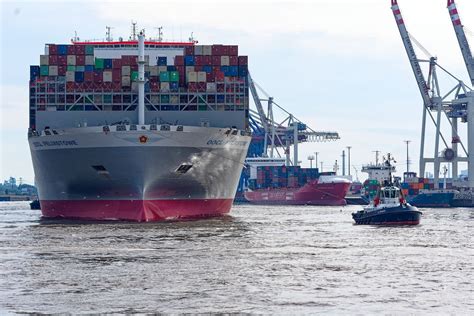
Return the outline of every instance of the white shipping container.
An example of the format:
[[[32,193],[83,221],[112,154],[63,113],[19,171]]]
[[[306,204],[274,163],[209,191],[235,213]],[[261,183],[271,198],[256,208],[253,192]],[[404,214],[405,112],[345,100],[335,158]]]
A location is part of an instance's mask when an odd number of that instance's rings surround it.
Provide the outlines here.
[[[194,66],[186,66],[185,72],[187,73],[192,72],[196,71],[195,70]]]
[[[47,55],[40,55],[40,65],[49,65],[49,56]]]
[[[200,71],[201,72],[197,72],[197,82],[205,82],[207,81],[206,72]]]
[[[192,71],[187,73],[187,82],[197,82],[197,72]]]
[[[45,48],[45,53],[43,54],[48,55],[49,55],[49,45],[46,45]]]
[[[207,84],[207,91],[210,92],[216,92],[216,83],[212,82],[208,83]]]
[[[58,76],[58,66],[49,66],[49,76]]]
[[[210,45],[204,45],[203,48],[203,55],[207,55],[208,56],[212,55],[212,46]]]
[[[201,45],[196,45],[194,48],[194,55],[203,55],[203,46]]]
[[[85,65],[95,65],[95,63],[94,56],[92,55],[86,55],[85,58]]]
[[[158,73],[165,72],[167,72],[167,66],[158,66]]]
[[[229,60],[229,56],[221,56],[221,65],[224,66],[229,66],[230,61]]]
[[[76,56],[74,55],[67,55],[67,65],[76,65]]]
[[[161,82],[160,85],[160,91],[167,92],[171,91],[170,90],[170,86],[169,82]]]
[[[170,104],[178,104],[179,102],[179,97],[176,95],[171,95],[170,98]]]
[[[138,92],[138,83],[136,82],[132,82],[131,86],[131,90],[134,92]]]
[[[122,86],[128,86],[126,87],[130,86],[131,81],[130,76],[123,76],[122,79]]]
[[[129,66],[122,66],[122,76],[130,76],[131,67]]]
[[[73,71],[66,71],[66,82],[74,82],[75,80],[75,72]]]
[[[106,82],[112,82],[112,71],[104,71],[103,74],[103,81]]]
[[[150,76],[158,76],[159,74],[158,70],[158,66],[150,66]]]

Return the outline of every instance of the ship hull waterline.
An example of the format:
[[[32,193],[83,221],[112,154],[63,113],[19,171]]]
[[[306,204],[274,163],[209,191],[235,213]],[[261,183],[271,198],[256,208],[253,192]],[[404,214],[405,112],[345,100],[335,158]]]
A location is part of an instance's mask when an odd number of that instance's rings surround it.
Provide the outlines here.
[[[263,189],[245,192],[245,198],[249,203],[261,205],[305,205],[328,206],[343,206],[347,205],[345,198],[350,186],[350,183],[344,182],[340,183],[308,184],[300,188],[270,189]]]

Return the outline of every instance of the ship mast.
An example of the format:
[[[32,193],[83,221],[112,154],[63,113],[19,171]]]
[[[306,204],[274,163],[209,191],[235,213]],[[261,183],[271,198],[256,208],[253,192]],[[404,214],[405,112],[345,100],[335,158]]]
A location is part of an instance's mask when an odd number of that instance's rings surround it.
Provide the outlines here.
[[[137,79],[138,87],[138,125],[145,125],[145,117],[144,96],[145,72],[144,70],[145,66],[145,57],[144,50],[145,34],[143,30],[138,34],[138,81]]]

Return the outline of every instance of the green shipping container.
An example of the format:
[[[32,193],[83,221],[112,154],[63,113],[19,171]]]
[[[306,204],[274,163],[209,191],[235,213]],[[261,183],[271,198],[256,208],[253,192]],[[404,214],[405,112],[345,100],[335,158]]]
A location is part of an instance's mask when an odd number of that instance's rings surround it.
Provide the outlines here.
[[[104,97],[103,102],[106,103],[112,103],[112,95],[104,95]]]
[[[179,82],[179,72],[175,71],[171,71],[173,72],[170,72],[170,81],[173,82]]]
[[[201,111],[206,111],[207,109],[207,105],[199,105],[198,110]]]
[[[70,65],[67,66],[67,71],[76,71],[76,66]]]
[[[95,68],[98,69],[103,69],[104,67],[104,60],[100,58],[96,58],[95,61]]]
[[[169,82],[170,80],[170,72],[160,72],[160,82]]]
[[[138,71],[133,71],[131,74],[131,80],[132,82],[137,81],[138,77]]]
[[[94,53],[94,46],[90,45],[86,45],[85,50],[85,54],[88,55],[93,55]]]
[[[47,65],[44,65],[40,66],[40,75],[43,76],[48,76],[49,74],[49,66]]]
[[[170,101],[170,96],[168,95],[161,95],[160,101],[162,102],[160,103],[169,103]]]

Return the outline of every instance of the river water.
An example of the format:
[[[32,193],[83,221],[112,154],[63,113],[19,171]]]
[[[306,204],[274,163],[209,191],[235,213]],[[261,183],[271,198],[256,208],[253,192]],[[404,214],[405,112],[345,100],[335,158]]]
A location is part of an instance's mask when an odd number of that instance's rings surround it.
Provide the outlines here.
[[[384,227],[356,226],[352,224],[351,212],[361,207],[303,207],[235,205],[230,216],[200,220],[155,223],[87,222],[41,219],[40,211],[31,211],[25,202],[2,202],[0,206],[0,314],[37,312],[42,313],[206,313],[210,312],[300,314],[328,313],[339,314],[403,314],[407,313],[474,314],[474,209],[423,209],[422,223],[415,227]]]

